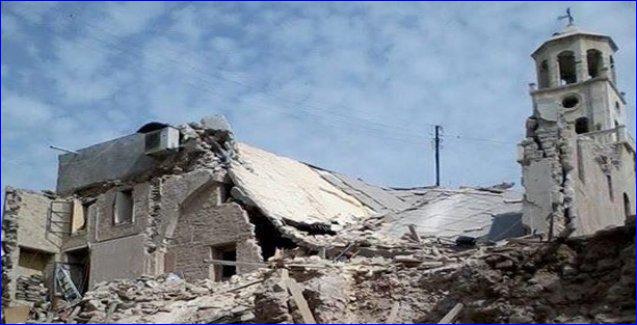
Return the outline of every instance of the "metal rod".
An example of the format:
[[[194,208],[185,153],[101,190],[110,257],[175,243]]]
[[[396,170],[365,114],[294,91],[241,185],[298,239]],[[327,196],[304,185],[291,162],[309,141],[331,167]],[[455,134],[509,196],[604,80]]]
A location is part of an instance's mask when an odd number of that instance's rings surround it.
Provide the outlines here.
[[[435,125],[435,162],[436,186],[440,187],[440,158],[439,154],[440,148],[440,134],[441,126],[439,125]]]
[[[66,149],[52,145],[50,145],[49,148],[60,151],[64,152],[78,155],[79,154],[78,152],[67,149]]]

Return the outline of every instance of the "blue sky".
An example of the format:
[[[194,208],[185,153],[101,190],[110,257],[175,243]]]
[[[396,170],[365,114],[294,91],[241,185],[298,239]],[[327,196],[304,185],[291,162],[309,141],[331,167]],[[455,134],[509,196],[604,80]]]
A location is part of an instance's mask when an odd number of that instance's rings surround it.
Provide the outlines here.
[[[226,3],[12,3],[2,2],[2,184],[34,189],[55,188],[58,153],[47,147],[51,144],[73,150],[133,132],[151,119],[178,124],[213,114],[225,114],[240,140],[283,155],[388,186],[430,186],[434,180],[433,153],[430,138],[433,124],[443,124],[445,135],[442,152],[442,185],[488,185],[510,180],[519,184],[520,169],[516,162],[516,144],[523,136],[525,119],[532,111],[527,85],[535,79],[530,53],[544,40],[565,25],[555,19],[571,5],[578,27],[612,36],[621,49],[616,56],[620,89],[627,93],[631,132],[635,134],[635,2],[519,3]]]

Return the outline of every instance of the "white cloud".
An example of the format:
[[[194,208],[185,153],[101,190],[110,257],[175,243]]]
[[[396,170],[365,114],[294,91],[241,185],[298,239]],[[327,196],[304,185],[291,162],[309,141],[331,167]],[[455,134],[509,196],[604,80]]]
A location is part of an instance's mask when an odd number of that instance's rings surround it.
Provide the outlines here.
[[[9,94],[8,91],[3,91],[2,105],[3,133],[4,133],[6,129],[4,124],[5,120],[11,130],[19,130],[23,128],[27,128],[38,127],[48,122],[53,116],[53,108],[49,105],[33,99],[16,95]]]
[[[151,118],[177,124],[215,113],[224,113],[230,119],[241,140],[309,162],[383,184],[399,186],[422,185],[433,178],[429,140],[430,124],[443,123],[448,136],[443,153],[445,184],[485,184],[519,179],[514,146],[522,135],[524,118],[532,111],[525,85],[535,77],[529,52],[562,24],[554,18],[562,12],[562,3],[508,3],[486,4],[458,3],[209,3],[169,4],[137,3],[65,4],[64,11],[82,13],[70,24],[54,29],[44,42],[38,29],[21,29],[22,37],[36,46],[29,60],[3,55],[3,73],[41,77],[46,81],[32,88],[33,78],[12,78],[11,90],[24,95],[10,100],[65,116],[47,120],[53,126],[41,134],[61,145],[76,148],[131,132]],[[634,4],[574,3],[576,20],[589,29],[611,34],[623,49],[617,56],[621,85],[634,103],[635,17]],[[5,125],[3,87],[3,141],[7,130],[29,134],[39,123],[14,117],[15,125]],[[453,139],[454,134],[507,140],[507,145]],[[10,141],[16,157],[30,157],[31,152],[21,152],[15,138]],[[7,42],[3,32],[3,43],[29,50],[18,38]]]
[[[36,1],[38,2],[23,2],[7,3],[3,3],[3,12],[5,9],[17,15],[32,24],[42,23],[45,15],[55,6],[56,6],[56,2]],[[3,20],[5,18],[3,15]]]
[[[124,37],[144,31],[154,19],[165,13],[166,7],[166,3],[162,2],[150,2],[143,1],[139,2],[104,2],[105,17],[96,23],[97,28],[104,31],[106,33],[116,37]]]

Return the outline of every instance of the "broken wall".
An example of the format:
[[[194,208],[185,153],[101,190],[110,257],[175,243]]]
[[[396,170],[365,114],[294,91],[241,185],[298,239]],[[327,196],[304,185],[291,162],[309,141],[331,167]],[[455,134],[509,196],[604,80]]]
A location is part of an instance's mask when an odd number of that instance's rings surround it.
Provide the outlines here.
[[[178,221],[171,237],[171,245],[167,248],[166,261],[166,271],[183,275],[186,280],[212,278],[214,265],[206,261],[214,258],[214,248],[232,246],[236,247],[236,261],[249,263],[262,262],[261,250],[256,241],[254,233],[254,226],[250,223],[247,213],[236,203],[221,203],[220,198],[221,183],[209,182],[200,187],[184,200],[180,205]],[[240,274],[254,270],[256,266],[239,264],[235,270]]]
[[[634,146],[628,141],[622,141],[619,132],[621,128],[577,134],[574,129],[574,123],[552,122],[537,118],[539,125],[530,124],[531,128],[527,132],[529,136],[520,144],[521,155],[518,159],[523,168],[523,184],[525,188],[524,214],[523,222],[533,230],[551,237],[558,234],[571,222],[576,235],[592,234],[596,231],[607,227],[620,225],[625,222],[627,215],[634,214],[635,208],[635,161]]]
[[[75,190],[95,184],[117,180],[125,180],[154,168],[157,164],[156,160],[149,156],[145,155],[145,139],[144,134],[136,133],[78,150],[78,154],[70,153],[59,156],[59,161],[57,185],[57,193],[62,194],[69,194]]]
[[[58,257],[58,253],[62,238],[62,234],[49,232],[49,215],[52,199],[42,194],[28,191],[6,188],[2,225],[3,234],[2,243],[3,252],[2,265],[3,307],[9,304],[14,300],[16,293],[16,280],[20,277],[28,277],[35,274],[44,275],[44,270],[51,267]]]

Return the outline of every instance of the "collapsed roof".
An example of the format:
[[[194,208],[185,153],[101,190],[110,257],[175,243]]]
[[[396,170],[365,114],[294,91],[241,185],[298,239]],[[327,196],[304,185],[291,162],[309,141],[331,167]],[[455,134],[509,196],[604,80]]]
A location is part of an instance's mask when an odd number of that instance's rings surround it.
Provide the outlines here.
[[[244,203],[256,207],[287,237],[295,241],[316,246],[331,246],[335,243],[346,244],[363,238],[387,245],[400,241],[407,232],[410,225],[414,225],[419,235],[427,237],[441,237],[453,240],[462,235],[492,241],[524,235],[525,231],[521,219],[521,194],[511,189],[477,188],[465,188],[454,190],[440,188],[398,189],[385,188],[369,184],[363,181],[271,153],[242,143],[237,143],[237,157],[230,166],[229,173],[235,187],[233,196]]]

